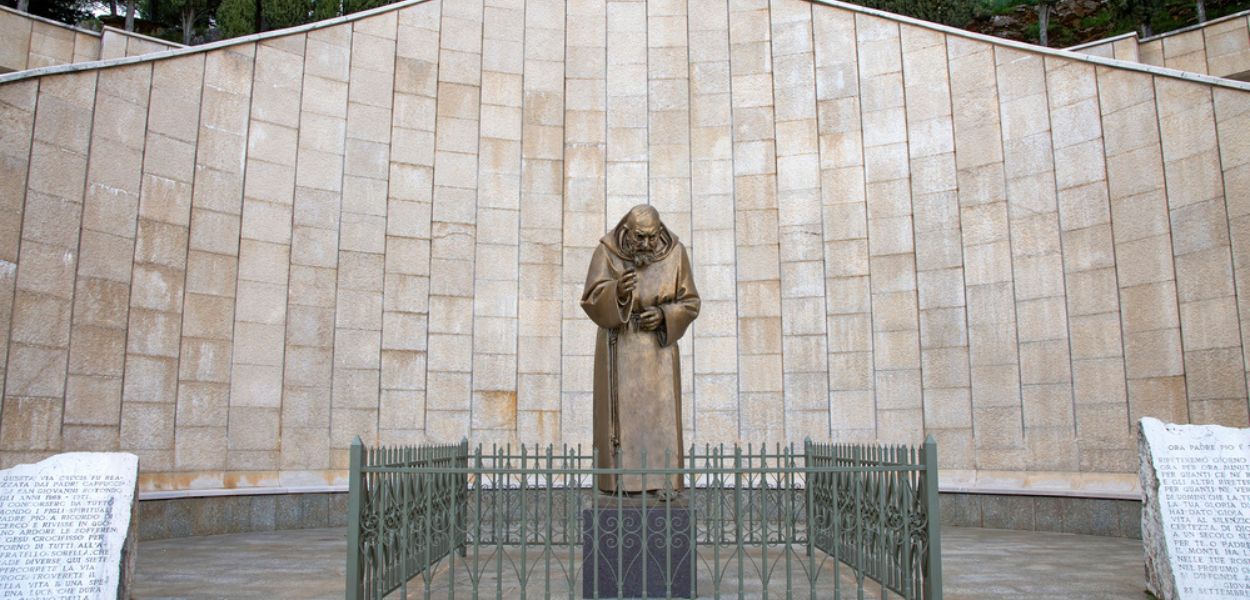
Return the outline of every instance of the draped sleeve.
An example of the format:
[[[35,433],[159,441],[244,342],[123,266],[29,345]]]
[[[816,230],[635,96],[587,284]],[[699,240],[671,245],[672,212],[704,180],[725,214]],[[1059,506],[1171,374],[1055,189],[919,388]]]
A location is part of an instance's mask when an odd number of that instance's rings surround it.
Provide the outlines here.
[[[680,253],[680,266],[674,284],[673,300],[660,305],[664,315],[664,321],[659,332],[659,340],[661,345],[666,347],[677,343],[698,315],[701,303],[695,284],[688,256],[684,245],[678,243],[673,251]]]
[[[618,275],[611,262],[608,250],[601,244],[596,247],[592,256],[580,305],[593,322],[603,329],[615,329],[629,320],[630,307],[618,301],[617,287]]]

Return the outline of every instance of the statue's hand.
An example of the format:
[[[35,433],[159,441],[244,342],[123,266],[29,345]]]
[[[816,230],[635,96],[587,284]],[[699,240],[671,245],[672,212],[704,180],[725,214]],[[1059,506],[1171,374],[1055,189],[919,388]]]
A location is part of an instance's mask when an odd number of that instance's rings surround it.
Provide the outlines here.
[[[631,269],[623,274],[618,281],[617,288],[618,300],[622,302],[627,302],[630,298],[636,286],[637,274],[635,270]]]
[[[658,307],[651,307],[644,310],[640,315],[640,324],[642,330],[649,331],[653,331],[659,328],[664,319],[663,311]]]

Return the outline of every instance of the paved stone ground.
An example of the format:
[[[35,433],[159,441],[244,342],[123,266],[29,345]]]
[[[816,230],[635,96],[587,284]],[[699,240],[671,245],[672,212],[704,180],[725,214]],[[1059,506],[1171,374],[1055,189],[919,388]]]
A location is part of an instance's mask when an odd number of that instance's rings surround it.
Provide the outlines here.
[[[144,542],[140,544],[134,593],[136,598],[343,598],[345,538],[341,528],[208,536]],[[946,528],[943,532],[943,558],[945,574],[945,597],[952,600],[1016,598],[1145,599],[1141,544],[1138,540],[1052,533],[966,528]],[[430,597],[446,598],[448,577],[437,577]],[[762,594],[757,580],[747,583],[745,597],[758,598]],[[457,576],[457,597],[468,598],[466,579]],[[722,594],[729,599],[736,594],[736,582],[722,583]],[[494,581],[482,582],[483,597],[494,597]],[[516,582],[503,586],[503,597],[515,597]],[[713,590],[701,572],[701,597]],[[419,585],[409,587],[411,598],[425,597]],[[877,588],[868,586],[865,598],[880,597]],[[816,597],[832,597],[823,586]],[[777,586],[770,585],[770,597],[785,597],[774,594]],[[795,568],[796,579],[803,575]]]

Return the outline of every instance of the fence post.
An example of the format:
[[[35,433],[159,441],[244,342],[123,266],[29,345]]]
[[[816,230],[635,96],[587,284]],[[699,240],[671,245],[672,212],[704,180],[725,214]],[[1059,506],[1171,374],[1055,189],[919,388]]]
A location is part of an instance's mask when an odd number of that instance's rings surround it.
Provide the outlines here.
[[[458,552],[461,557],[467,557],[467,533],[469,493],[469,475],[467,469],[468,465],[469,445],[467,437],[463,437],[457,451],[455,466],[464,470],[459,477],[460,488],[457,492],[457,499],[462,507],[459,517],[454,525],[458,534],[456,540]]]
[[[360,557],[360,529],[361,523],[360,512],[364,481],[362,470],[363,446],[360,436],[355,436],[350,448],[349,497],[347,523],[346,600],[360,600],[362,595],[362,585]]]
[[[925,598],[929,600],[942,600],[942,583],[939,497],[937,447],[935,438],[931,434],[926,437],[924,450],[925,487],[928,534],[928,548]]]

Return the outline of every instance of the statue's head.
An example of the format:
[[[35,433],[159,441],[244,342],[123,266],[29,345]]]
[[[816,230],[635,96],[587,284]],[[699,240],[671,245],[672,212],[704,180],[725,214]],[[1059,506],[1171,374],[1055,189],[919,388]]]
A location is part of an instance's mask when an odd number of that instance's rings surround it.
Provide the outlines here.
[[[657,210],[650,205],[640,204],[630,209],[617,228],[617,241],[622,251],[629,255],[637,266],[642,267],[654,262],[670,242],[667,232]]]

